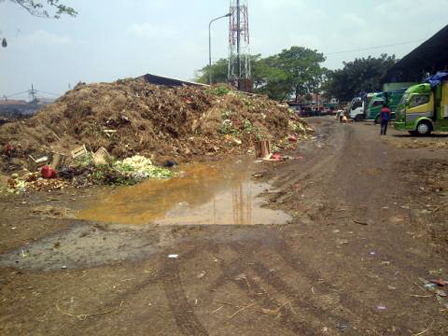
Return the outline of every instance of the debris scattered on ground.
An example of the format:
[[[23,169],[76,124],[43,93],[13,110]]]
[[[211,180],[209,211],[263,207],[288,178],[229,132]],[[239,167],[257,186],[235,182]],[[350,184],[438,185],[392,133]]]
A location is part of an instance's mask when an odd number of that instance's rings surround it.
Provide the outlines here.
[[[168,168],[173,167],[179,164],[176,161],[172,160],[168,160],[164,162],[163,166]]]
[[[423,283],[423,287],[419,287],[431,293],[437,300],[437,301],[447,309],[448,309],[448,298],[447,300],[448,295],[446,291],[439,288],[445,286],[446,282],[442,279],[429,281],[423,278],[419,278],[419,280]]]
[[[354,223],[365,226],[370,225],[366,222],[365,222],[357,220],[353,220]]]
[[[173,259],[177,259],[178,258],[178,254],[171,254],[167,256],[169,257],[167,258]]]
[[[286,159],[281,154],[277,153],[271,153],[265,158],[262,159],[265,161],[269,161],[276,162],[283,161]]]
[[[112,158],[111,157],[107,150],[103,147],[101,147],[98,151],[93,154],[93,160],[96,166],[97,165],[102,165],[106,164],[111,161]]]
[[[447,284],[446,280],[445,280],[441,278],[436,280],[431,280],[431,282],[441,287],[443,287],[447,285]]]
[[[30,254],[29,250],[27,250],[21,249],[20,254],[21,257],[24,258],[29,257],[30,255]]]
[[[202,279],[206,274],[206,272],[204,271],[202,272],[197,275],[198,280],[199,279]]]
[[[50,179],[56,178],[56,174],[57,174],[55,170],[49,166],[47,165],[46,165],[41,168],[41,174],[43,178]]]
[[[28,173],[19,179],[18,174],[13,174],[11,178],[8,182],[8,187],[7,192],[15,194],[24,193],[29,190],[40,191],[48,191],[61,190],[71,186],[79,188],[88,187],[94,185],[131,185],[146,179],[162,179],[171,177],[176,175],[176,173],[166,168],[158,167],[153,165],[150,159],[138,155],[121,161],[114,161],[106,155],[105,151],[101,151],[102,162],[107,163],[95,164],[95,154],[89,153],[79,154],[70,166],[62,166],[58,172],[49,166],[43,166],[40,173]]]

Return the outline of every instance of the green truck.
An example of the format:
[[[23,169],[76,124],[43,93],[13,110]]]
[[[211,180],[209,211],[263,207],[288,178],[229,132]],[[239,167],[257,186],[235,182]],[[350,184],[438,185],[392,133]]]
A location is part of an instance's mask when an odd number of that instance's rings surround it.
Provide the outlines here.
[[[392,113],[392,119],[395,119],[396,115],[397,107],[406,90],[405,88],[401,89],[393,90],[390,91],[373,93],[373,96],[366,110],[366,116],[368,120],[374,120],[375,124],[380,122],[380,112],[384,104],[388,105]]]
[[[433,131],[448,131],[448,72],[446,73],[439,73],[429,78],[427,83],[418,84],[408,88],[404,94],[398,106],[398,114],[394,126],[398,130],[408,131],[411,135],[428,135]]]

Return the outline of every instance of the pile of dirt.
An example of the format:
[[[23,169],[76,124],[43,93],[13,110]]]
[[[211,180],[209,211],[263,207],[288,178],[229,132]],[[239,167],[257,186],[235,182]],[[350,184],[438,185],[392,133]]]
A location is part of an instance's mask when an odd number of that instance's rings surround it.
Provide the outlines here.
[[[49,150],[69,155],[71,150],[80,145],[85,144],[88,150],[94,152],[103,146],[118,159],[140,154],[144,155],[158,162],[174,157],[178,160],[191,160],[194,156],[222,154],[247,151],[257,139],[272,139],[276,145],[282,145],[290,134],[296,134],[300,140],[313,130],[285,106],[261,96],[252,96],[234,91],[224,85],[210,88],[189,86],[174,88],[152,85],[140,80],[128,79],[110,83],[88,84],[79,84],[54,103],[44,108],[36,115],[28,120],[6,124],[0,127],[0,150],[7,147],[15,149],[1,156],[4,171],[9,163],[19,158],[24,159],[30,154],[36,156],[46,154]]]

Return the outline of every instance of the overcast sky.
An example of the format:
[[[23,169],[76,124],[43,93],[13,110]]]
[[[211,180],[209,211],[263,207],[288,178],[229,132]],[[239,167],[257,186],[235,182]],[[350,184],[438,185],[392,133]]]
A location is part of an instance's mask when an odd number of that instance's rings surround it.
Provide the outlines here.
[[[192,80],[196,71],[208,63],[208,24],[210,20],[228,12],[230,0],[75,0],[62,2],[75,8],[80,14],[75,18],[63,16],[59,21],[32,17],[25,10],[7,0],[0,3],[0,36],[8,39],[8,48],[0,48],[0,96],[8,95],[28,89],[32,82],[38,90],[54,93],[62,93],[79,81],[90,82],[108,81],[150,73]],[[251,43],[251,53],[268,56],[295,45],[311,48],[327,54],[326,66],[332,69],[342,67],[342,61],[351,61],[358,57],[378,56],[382,53],[394,54],[398,57],[404,56],[447,24],[448,0],[249,0],[249,12]],[[228,20],[224,19],[212,24],[213,60],[227,57]],[[361,51],[339,52],[395,44],[401,45]]]

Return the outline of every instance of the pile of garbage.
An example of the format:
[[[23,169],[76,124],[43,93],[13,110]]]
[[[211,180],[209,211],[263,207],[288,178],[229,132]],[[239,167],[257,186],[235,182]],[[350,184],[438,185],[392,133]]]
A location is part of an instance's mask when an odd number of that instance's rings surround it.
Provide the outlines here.
[[[59,179],[46,179],[42,177],[40,173],[27,173],[21,177],[17,174],[13,174],[8,181],[8,186],[6,191],[11,194],[18,194],[33,190],[34,191],[49,191],[62,190],[66,188],[70,185],[67,181]]]
[[[136,155],[136,156],[119,161],[114,163],[114,168],[118,171],[124,175],[129,177],[136,181],[140,181],[148,178],[159,179],[168,178],[173,176],[173,172],[171,170],[153,165],[151,160],[140,155]]]
[[[95,163],[95,159],[93,153],[87,153],[75,159],[68,165],[63,165],[56,170],[49,165],[45,165],[41,167],[39,172],[29,172],[20,177],[17,173],[13,174],[8,181],[7,193],[14,194],[19,194],[31,191],[47,191],[62,190],[70,186],[78,188],[83,188],[95,185],[131,185],[146,179],[162,179],[169,178],[177,174],[170,169],[154,166],[150,159],[139,155],[128,158],[122,161],[118,161],[111,158],[109,162]]]
[[[128,79],[111,83],[79,84],[54,103],[43,108],[38,114],[27,120],[8,123],[0,127],[0,168],[5,172],[13,172],[24,166],[29,156],[38,157],[52,151],[67,155],[75,148],[84,144],[88,151],[95,152],[103,148],[116,158],[121,160],[138,154],[147,157],[160,164],[168,158],[174,158],[178,161],[191,161],[199,156],[244,153],[252,147],[256,140],[271,140],[276,147],[288,146],[288,137],[294,135],[300,140],[311,136],[312,129],[287,106],[262,96],[250,95],[236,91],[227,86],[201,87],[188,86],[171,88],[149,84],[142,80]]]

